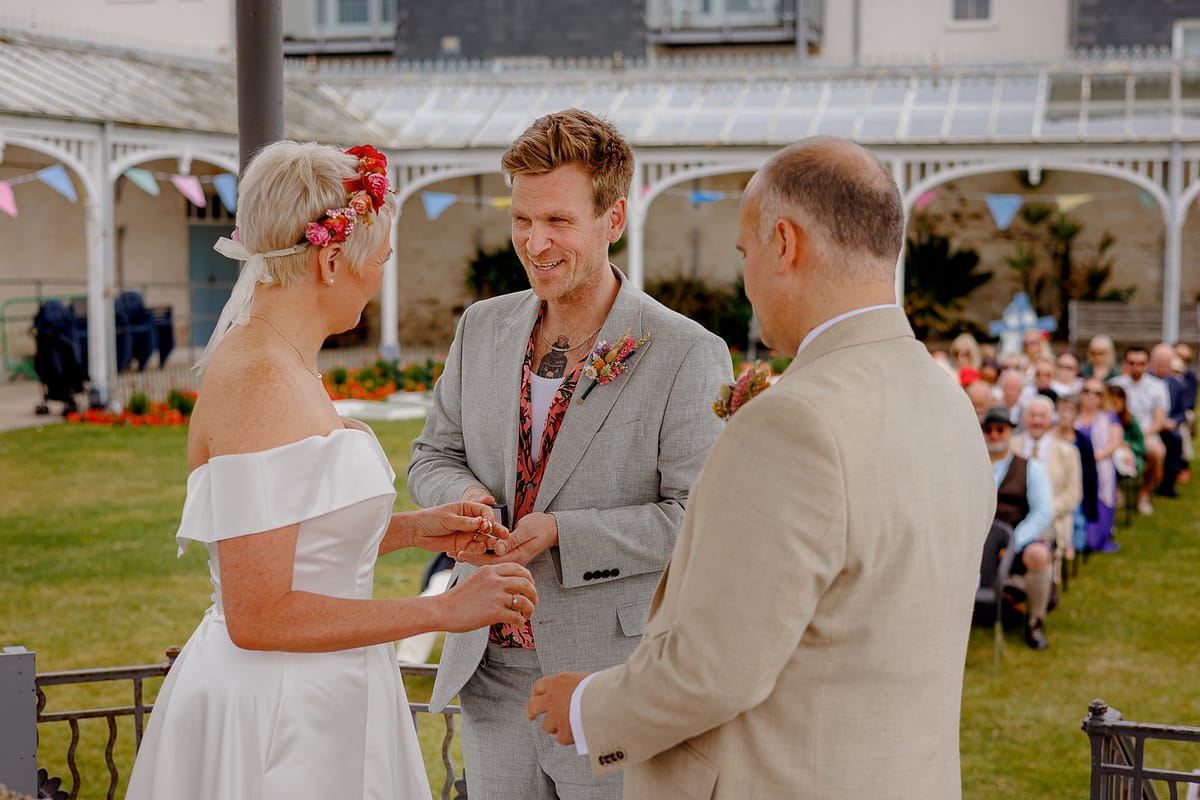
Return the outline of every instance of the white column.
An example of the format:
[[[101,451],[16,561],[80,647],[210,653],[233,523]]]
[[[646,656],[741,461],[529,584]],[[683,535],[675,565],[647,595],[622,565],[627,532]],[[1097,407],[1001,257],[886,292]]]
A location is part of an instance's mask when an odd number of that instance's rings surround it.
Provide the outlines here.
[[[398,342],[398,257],[399,248],[398,226],[394,226],[392,231],[393,239],[392,253],[384,264],[381,304],[381,333],[379,350],[382,359],[394,361],[400,358],[400,348]]]
[[[647,204],[643,202],[643,184],[640,165],[635,163],[635,167],[628,200],[627,221],[628,250],[629,256],[628,260],[629,278],[637,289],[644,289],[644,230]]]
[[[1182,229],[1187,209],[1182,207],[1183,179],[1182,144],[1176,140],[1171,145],[1168,173],[1168,190],[1171,206],[1169,211],[1166,228],[1162,295],[1163,315],[1162,340],[1173,343],[1178,339],[1181,280]]]
[[[85,249],[87,265],[88,345],[88,367],[91,387],[89,403],[109,405],[116,385],[116,364],[113,298],[113,205],[115,201],[112,183],[108,175],[110,123],[105,123],[98,145],[99,155],[90,163],[95,194],[88,192],[84,201],[85,213]]]

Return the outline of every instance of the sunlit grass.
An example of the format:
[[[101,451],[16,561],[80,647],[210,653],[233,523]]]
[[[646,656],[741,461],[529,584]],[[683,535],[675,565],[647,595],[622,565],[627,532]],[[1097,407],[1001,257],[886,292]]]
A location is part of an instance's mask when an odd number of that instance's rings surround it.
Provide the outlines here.
[[[167,646],[183,644],[208,605],[211,592],[203,548],[192,546],[183,559],[176,559],[174,538],[185,491],[184,430],[112,429],[65,425],[0,434],[0,646],[21,644],[36,652],[39,672],[162,662]],[[993,673],[991,630],[973,630],[968,651],[963,702],[962,753],[964,800],[992,798],[1076,798],[1086,796],[1089,771],[1088,741],[1079,727],[1090,700],[1099,696],[1130,719],[1200,725],[1200,684],[1195,679],[1200,620],[1194,609],[1200,589],[1200,529],[1196,486],[1185,486],[1181,500],[1158,500],[1156,514],[1119,531],[1120,553],[1090,558],[1047,622],[1051,649],[1039,654],[1023,646],[1019,631],[1008,632],[1005,662]],[[428,555],[415,550],[388,555],[376,568],[376,596],[413,596]],[[107,732],[103,722],[84,722],[80,755],[84,798],[102,798],[108,779],[102,751]],[[51,710],[130,704],[128,683],[117,686],[65,687],[48,692]],[[374,424],[399,477],[397,508],[413,508],[403,487],[410,442],[422,426],[420,421]],[[43,766],[69,780],[65,759],[68,736],[65,725],[42,725],[39,753]],[[435,795],[442,781],[440,717],[422,721],[421,745]],[[1150,749],[1152,764],[1190,770],[1200,766],[1196,751],[1165,744]],[[115,760],[126,777],[132,760],[132,724],[124,721]],[[407,679],[410,700],[427,701],[431,680]],[[461,752],[456,741],[452,755],[461,769]]]

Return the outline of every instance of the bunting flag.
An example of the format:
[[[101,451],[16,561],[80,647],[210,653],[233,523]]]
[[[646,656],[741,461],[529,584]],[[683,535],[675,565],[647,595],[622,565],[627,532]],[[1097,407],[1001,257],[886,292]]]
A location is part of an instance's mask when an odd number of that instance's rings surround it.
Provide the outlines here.
[[[1148,211],[1154,208],[1157,203],[1153,194],[1145,190],[1138,190],[1138,200],[1143,209]]]
[[[73,182],[65,168],[60,164],[56,164],[37,171],[36,178],[74,203],[78,199]]]
[[[1022,195],[1004,194],[987,194],[986,201],[989,209],[998,228],[1003,231],[1007,229],[1023,203]]]
[[[919,211],[924,209],[932,203],[937,196],[937,190],[929,190],[919,195],[915,201],[914,206],[915,210]]]
[[[0,210],[14,218],[18,216],[14,194],[10,185],[6,182],[0,182]]]
[[[160,190],[157,180],[153,174],[145,169],[135,168],[129,168],[122,173],[129,181],[146,193],[152,196],[159,196]]]
[[[495,197],[489,199],[489,204],[494,208],[503,210],[506,209],[511,208],[512,202],[511,197]]]
[[[647,185],[643,185],[640,190],[640,196],[643,200],[651,192],[653,187]]]
[[[218,194],[220,200],[226,211],[233,215],[236,212],[237,202],[237,180],[236,176],[230,173],[222,173],[213,176],[212,182]]]
[[[724,199],[726,193],[718,191],[694,190],[690,192],[690,200],[693,205],[700,205],[715,202]]]
[[[170,180],[183,196],[188,199],[191,203],[199,208],[205,208],[207,204],[207,199],[203,190],[197,177],[192,175],[171,175]]]
[[[1056,201],[1059,211],[1065,214],[1078,207],[1091,201],[1094,196],[1090,193],[1078,193],[1074,194],[1063,194],[1057,196]]]
[[[423,192],[421,196],[424,207],[427,217],[430,221],[436,220],[440,215],[457,201],[458,196],[452,193],[432,192]]]

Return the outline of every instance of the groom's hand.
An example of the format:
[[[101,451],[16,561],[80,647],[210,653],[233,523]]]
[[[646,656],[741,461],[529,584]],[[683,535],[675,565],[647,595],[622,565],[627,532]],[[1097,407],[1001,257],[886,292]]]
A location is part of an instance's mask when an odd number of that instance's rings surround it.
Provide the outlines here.
[[[542,729],[554,737],[560,745],[569,745],[575,743],[570,723],[570,704],[573,693],[578,685],[589,673],[583,672],[566,672],[542,678],[535,682],[532,688],[531,695],[526,707],[527,717],[531,721],[544,714],[541,724]]]
[[[558,532],[557,521],[552,513],[534,512],[524,516],[510,532],[506,544],[506,552],[493,555],[473,553],[463,553],[456,559],[477,565],[497,563],[514,563],[526,565],[542,552],[558,544]]]

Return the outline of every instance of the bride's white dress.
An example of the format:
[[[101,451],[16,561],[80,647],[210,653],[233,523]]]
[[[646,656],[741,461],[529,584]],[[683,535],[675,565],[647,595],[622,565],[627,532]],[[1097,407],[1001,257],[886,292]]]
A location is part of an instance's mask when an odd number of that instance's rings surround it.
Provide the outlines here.
[[[216,457],[191,472],[178,539],[181,551],[188,541],[203,542],[208,549],[214,601],[175,662],[161,687],[131,776],[127,798],[189,800],[369,798],[430,798],[430,792],[392,643],[326,653],[301,653],[241,650],[231,642],[224,622],[217,541],[299,523],[293,589],[347,598],[371,598],[376,554],[389,520],[395,494],[393,472],[373,434],[347,428],[260,452]]]

